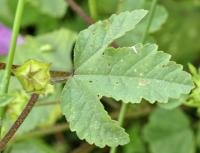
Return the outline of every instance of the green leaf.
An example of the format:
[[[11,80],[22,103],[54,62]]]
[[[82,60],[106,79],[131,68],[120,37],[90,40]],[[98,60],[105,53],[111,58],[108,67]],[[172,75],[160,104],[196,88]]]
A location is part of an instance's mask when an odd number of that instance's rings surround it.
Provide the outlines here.
[[[56,151],[51,147],[44,143],[43,141],[39,140],[29,140],[27,141],[21,142],[14,144],[12,148],[10,153],[57,153],[57,151]]]
[[[72,131],[76,131],[80,139],[85,139],[90,143],[94,143],[98,146],[100,147],[104,147],[106,145],[112,146],[116,146],[120,144],[122,145],[128,142],[129,140],[128,136],[125,132],[124,129],[120,128],[117,122],[112,120],[111,119],[108,115],[103,106],[100,102],[98,97],[89,89],[83,84],[75,79],[70,79],[67,84],[66,87],[63,92],[63,96],[61,100],[62,102],[62,107],[61,107],[64,114],[66,116],[70,123],[70,127]]]
[[[135,29],[131,31],[124,36],[118,40],[117,39],[117,44],[121,46],[131,46],[135,44],[140,43],[142,40],[143,34],[146,28],[147,23],[148,21],[148,17],[146,16],[143,20],[143,21],[138,24]],[[168,14],[167,10],[161,5],[157,5],[153,19],[149,30],[149,34],[153,33],[159,30],[165,22],[167,20]],[[130,10],[141,9],[145,9],[149,10],[151,6],[151,2],[146,0],[139,0],[141,1],[135,0],[123,0],[119,5],[119,12]]]
[[[61,112],[59,104],[46,105],[45,104],[45,103],[52,102],[59,102],[62,88],[62,85],[58,84],[56,85],[55,86],[55,91],[53,94],[46,96],[42,96],[44,97],[40,98],[36,105],[32,110],[26,119],[17,132],[17,134],[20,134],[28,132],[35,129],[39,127],[43,127],[41,128],[52,126],[61,115]],[[41,106],[43,103],[45,106]],[[40,103],[41,105],[39,105]]]
[[[65,0],[55,0],[57,1],[53,0],[27,0],[27,2],[28,2],[38,9],[43,13],[49,15],[53,17],[57,17],[58,18],[63,17],[66,11],[67,7],[67,2],[66,4]]]
[[[138,45],[130,47],[114,49],[115,48],[107,48],[112,42],[134,28],[137,23],[143,18],[146,13],[143,9],[131,12],[126,12],[113,16],[108,20],[96,23],[80,33],[75,48],[74,57],[75,69],[74,76],[68,80],[63,91],[61,100],[62,104],[62,111],[68,121],[69,121],[71,130],[76,131],[79,138],[84,139],[90,143],[94,143],[100,147],[104,147],[105,145],[112,146],[122,145],[128,143],[129,139],[128,136],[118,124],[110,118],[100,102],[100,100],[103,96],[112,97],[117,100],[121,100],[125,102],[138,103],[144,98],[152,103],[156,101],[167,102],[168,98],[177,97],[184,93],[188,93],[193,86],[190,75],[182,70],[182,66],[176,64],[176,63],[169,61],[170,57],[168,54],[157,51],[157,46],[153,44],[148,44],[144,46]]]
[[[9,8],[7,4],[7,0],[0,0],[0,21],[2,22],[3,21],[5,23],[9,24],[12,22],[10,22],[12,19],[12,15]]]
[[[15,63],[17,64],[21,64],[28,59],[33,59],[43,61],[47,63],[52,63],[52,69],[64,71],[68,71],[68,72],[72,71],[72,67],[71,52],[73,45],[74,42],[76,38],[76,34],[73,32],[66,29],[61,29],[53,32],[35,37],[28,37],[25,41],[25,43],[17,48],[17,52],[15,58]]]
[[[82,67],[75,71],[75,75],[73,79],[80,82],[86,86],[91,89],[91,91],[100,97],[104,96],[111,97],[115,98],[117,100],[123,100],[123,102],[139,103],[143,98],[154,104],[155,101],[167,103],[169,98],[178,98],[181,94],[185,93],[189,93],[193,86],[192,80],[190,75],[182,70],[182,66],[175,63],[175,62],[169,61],[170,57],[171,56],[161,51],[157,51],[158,47],[154,44],[148,44],[143,46],[138,45],[131,47],[120,48],[116,49],[112,48],[107,49],[104,53],[98,55],[91,58],[91,61],[86,64],[88,65],[82,65]]]
[[[129,141],[128,135],[124,131],[124,129],[120,127],[116,121],[111,120],[107,113],[104,109],[97,96],[93,91],[89,89],[85,83],[78,80],[75,76],[68,81],[66,85],[61,99],[62,105],[62,111],[70,123],[70,127],[72,131],[76,131],[78,136],[82,139],[86,139],[90,143],[94,143],[100,147],[104,147],[105,145],[112,146],[122,145],[128,143]],[[79,69],[80,70],[97,57],[102,54],[107,47],[117,38],[118,38],[134,28],[137,23],[144,17],[147,12],[144,10],[137,10],[139,11],[127,12],[122,13],[119,15],[114,15],[108,20],[102,22],[98,22],[80,33],[76,44],[75,51],[75,73],[79,73]]]
[[[96,4],[96,9],[98,16],[98,18],[103,19],[107,18],[108,17],[112,14],[116,12],[117,4],[118,0],[99,0],[101,1],[97,0],[94,0]],[[103,4],[105,5],[102,5]]]
[[[40,96],[40,98],[26,119],[20,127],[17,132],[18,135],[20,135],[31,131],[36,129],[37,128],[42,127],[42,128],[51,126],[55,123],[57,119],[61,117],[61,112],[59,104],[62,87],[61,83],[54,86],[56,91],[52,94],[47,96]],[[25,105],[30,97],[28,97],[22,92],[18,92],[21,90],[17,90],[17,92],[12,90],[13,96],[17,97],[8,105],[7,109],[3,126],[6,132],[11,126],[20,114],[24,108]],[[48,102],[55,102],[55,104],[48,104]],[[14,86],[12,82],[11,81],[11,86]]]
[[[194,153],[194,136],[190,127],[188,118],[179,110],[170,110],[156,109],[150,117],[150,121],[149,122],[145,128],[144,132],[144,136],[147,142],[149,143],[151,152],[154,153]]]
[[[159,46],[165,50],[172,55],[173,59],[182,64],[186,65],[190,62],[195,62],[199,60],[200,48],[199,43],[200,45],[200,38],[199,40],[200,30],[200,21],[199,23],[200,13],[199,6],[195,6],[195,1],[188,0],[180,1],[176,1],[170,0],[172,1],[166,1],[163,3],[167,9],[169,13],[169,17],[168,21],[163,27],[161,31],[155,35],[156,39],[159,44]]]
[[[135,125],[133,125],[128,129],[128,133],[130,136],[130,140],[131,140],[129,144],[128,144],[123,147],[124,151],[124,153],[146,153],[145,144],[143,140],[142,141],[141,130],[142,128],[139,123],[132,123]]]
[[[188,95],[181,95],[179,98],[169,99],[168,103],[161,103],[158,105],[162,108],[167,109],[172,109],[176,108],[182,104],[185,103],[188,97]]]
[[[147,11],[143,10],[135,10],[137,11],[129,12],[124,12],[118,15],[113,15],[107,20],[98,22],[87,29],[81,32],[80,32],[75,48],[75,57],[74,55],[75,61],[75,70],[79,69],[85,65],[87,65],[90,60],[93,59],[93,56],[97,56],[103,52],[114,40],[122,36],[127,32],[135,28],[135,26],[147,13]]]

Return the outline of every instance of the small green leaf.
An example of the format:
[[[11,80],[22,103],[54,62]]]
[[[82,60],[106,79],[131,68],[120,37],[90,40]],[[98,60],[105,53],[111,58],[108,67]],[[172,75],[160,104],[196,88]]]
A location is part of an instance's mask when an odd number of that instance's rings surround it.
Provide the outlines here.
[[[156,109],[150,117],[150,121],[149,122],[145,128],[144,132],[144,136],[147,142],[149,143],[151,152],[154,153],[193,153],[195,152],[194,143],[194,136],[190,127],[188,118],[179,110],[172,110]]]

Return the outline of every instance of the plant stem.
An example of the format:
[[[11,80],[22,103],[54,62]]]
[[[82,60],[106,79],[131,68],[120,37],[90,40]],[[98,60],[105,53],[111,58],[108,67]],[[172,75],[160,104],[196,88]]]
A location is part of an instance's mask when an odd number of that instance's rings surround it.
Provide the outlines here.
[[[51,78],[50,82],[53,83],[62,83],[67,81],[73,74],[72,72],[55,71],[50,71]],[[2,70],[6,68],[6,64],[5,63],[1,63],[0,61],[0,70]],[[21,66],[19,65],[12,65],[12,68],[10,69],[16,69]],[[13,75],[12,72],[11,75]]]
[[[12,66],[15,54],[16,45],[17,41],[18,33],[19,35],[20,26],[22,18],[23,11],[24,7],[25,0],[18,0],[18,3],[15,18],[13,27],[13,31],[12,35],[11,40],[9,51],[8,57],[7,64],[3,78],[1,83],[0,90],[0,95],[3,95],[7,93],[8,91],[10,79]],[[1,129],[2,125],[4,116],[4,108],[0,108],[0,138],[2,133],[2,127]]]
[[[118,119],[120,126],[122,126],[124,121],[124,119],[128,106],[128,104],[126,103],[122,103],[122,105],[119,115]]]
[[[155,13],[156,8],[157,0],[153,0],[149,14],[146,28],[142,39],[142,41],[143,45],[146,41],[150,28],[150,27],[152,23],[153,17]]]
[[[120,126],[122,126],[124,121],[125,116],[127,108],[128,108],[128,104],[126,103],[122,103],[122,107],[121,107],[118,119]],[[116,153],[117,147],[112,147],[110,151],[110,153]]]
[[[25,0],[19,0],[18,3],[17,7],[16,14],[14,22],[13,31],[12,35],[11,40],[9,51],[7,63],[4,76],[2,82],[0,94],[4,94],[8,92],[8,88],[10,80],[12,66],[15,54],[16,45],[17,41],[17,38],[19,33],[20,27],[22,16],[24,5]]]
[[[30,112],[37,101],[39,97],[39,95],[34,93],[33,93],[28,103],[25,107],[21,114],[20,115],[14,123],[7,133],[0,142],[0,151],[2,151],[7,144],[15,134],[16,133],[18,129],[24,121]]]
[[[143,36],[142,43],[145,43],[149,32],[150,27],[152,23],[153,17],[155,12],[157,1],[158,0],[153,0],[152,3],[150,11],[148,18],[148,20],[146,28]],[[125,115],[127,107],[127,104],[123,103],[120,111],[119,117],[118,121],[119,120],[120,125],[122,125],[124,120]],[[117,149],[118,148],[115,147],[111,148],[110,153],[116,153]]]
[[[73,10],[83,19],[84,19],[85,22],[90,25],[91,24],[95,23],[94,22],[92,19],[92,18],[89,17],[82,9],[74,0],[65,0],[72,9]]]
[[[96,0],[88,0],[88,3],[91,16],[93,20],[97,20],[98,17],[97,12],[96,4]]]

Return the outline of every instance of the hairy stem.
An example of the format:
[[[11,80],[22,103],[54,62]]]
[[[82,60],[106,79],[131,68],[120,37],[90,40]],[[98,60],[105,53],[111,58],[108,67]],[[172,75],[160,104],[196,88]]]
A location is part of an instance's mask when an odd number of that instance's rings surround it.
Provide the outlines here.
[[[156,8],[157,0],[153,0],[149,14],[148,19],[148,20],[144,34],[142,40],[143,45],[146,41],[150,28],[150,27],[152,23],[153,18],[155,13]]]
[[[158,0],[153,0],[152,3],[150,11],[148,18],[148,20],[146,28],[143,36],[142,43],[145,43],[149,32],[150,27],[152,23],[153,17],[155,12],[157,1]],[[127,104],[123,103],[120,111],[119,117],[119,121],[120,125],[122,125],[124,120],[125,115],[127,107]],[[112,149],[111,147],[110,153],[116,153],[117,149],[117,147],[113,147]]]
[[[88,16],[77,3],[73,0],[66,0],[66,1],[71,8],[82,18],[83,18],[86,23],[89,24],[89,25],[94,23],[93,19]]]
[[[122,103],[122,104],[119,115],[118,119],[120,126],[122,126],[124,121],[125,116],[127,108],[128,108],[128,104],[126,103]],[[112,147],[110,151],[110,153],[115,153],[117,149],[117,147]]]
[[[8,57],[7,64],[3,78],[1,83],[0,90],[0,95],[3,95],[7,93],[8,91],[9,84],[10,80],[12,66],[15,54],[16,45],[17,41],[18,33],[19,35],[20,26],[22,18],[23,11],[24,7],[25,0],[18,0],[17,8],[14,22],[13,29],[9,51]],[[0,108],[0,138],[2,133],[2,127],[1,129],[3,123],[4,113],[4,108]]]
[[[5,147],[9,141],[10,141],[17,131],[28,115],[37,101],[39,97],[39,95],[34,93],[34,95],[33,93],[28,103],[25,107],[21,114],[20,115],[9,130],[6,134],[2,139],[0,142],[0,151],[2,151]]]
[[[96,4],[96,0],[88,0],[88,3],[91,17],[93,18],[91,19],[97,20],[98,17],[97,12]]]

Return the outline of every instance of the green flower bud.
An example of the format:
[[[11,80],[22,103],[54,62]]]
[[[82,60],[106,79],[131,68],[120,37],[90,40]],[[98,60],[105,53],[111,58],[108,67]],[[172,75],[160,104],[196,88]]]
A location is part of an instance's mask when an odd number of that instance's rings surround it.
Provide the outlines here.
[[[14,71],[15,76],[16,76],[22,85],[24,89],[28,92],[31,92],[42,93],[42,94],[46,92],[46,89],[48,89],[50,84],[49,85],[50,77],[50,64],[46,64],[39,61],[33,60],[28,60],[21,66]]]

